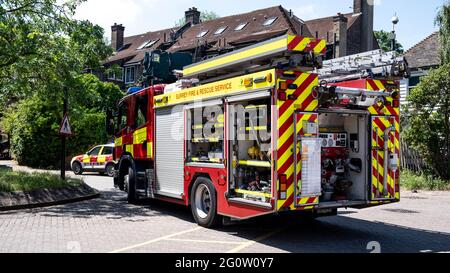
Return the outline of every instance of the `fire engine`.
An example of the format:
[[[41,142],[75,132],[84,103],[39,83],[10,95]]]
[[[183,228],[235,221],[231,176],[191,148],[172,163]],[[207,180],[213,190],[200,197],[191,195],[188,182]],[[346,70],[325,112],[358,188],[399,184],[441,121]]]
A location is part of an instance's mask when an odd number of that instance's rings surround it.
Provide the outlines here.
[[[115,126],[114,160],[116,161],[114,183],[116,187],[127,192],[129,203],[144,198],[154,198],[191,207],[193,216],[199,225],[209,227],[219,224],[222,219],[246,219],[263,215],[285,212],[307,212],[314,216],[335,215],[339,207],[365,208],[399,201],[399,79],[407,74],[407,62],[391,53],[374,51],[322,62],[326,47],[326,41],[299,36],[285,35],[258,44],[185,66],[180,79],[174,83],[156,84],[126,96],[118,104]]]

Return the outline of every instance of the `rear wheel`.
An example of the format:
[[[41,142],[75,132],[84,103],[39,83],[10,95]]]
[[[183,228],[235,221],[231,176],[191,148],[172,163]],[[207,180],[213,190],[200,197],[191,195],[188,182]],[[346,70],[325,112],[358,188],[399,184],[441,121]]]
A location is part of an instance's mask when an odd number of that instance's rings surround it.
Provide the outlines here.
[[[216,192],[214,187],[210,179],[202,177],[198,177],[195,181],[191,191],[191,208],[195,221],[201,226],[209,228],[216,226],[221,222],[221,216],[217,214],[217,203]]]
[[[77,175],[81,175],[83,173],[83,169],[82,168],[81,163],[80,163],[77,161],[76,161],[72,163],[72,171]]]
[[[107,164],[105,168],[105,172],[109,177],[113,177],[114,175],[114,164],[110,163],[108,164]]]

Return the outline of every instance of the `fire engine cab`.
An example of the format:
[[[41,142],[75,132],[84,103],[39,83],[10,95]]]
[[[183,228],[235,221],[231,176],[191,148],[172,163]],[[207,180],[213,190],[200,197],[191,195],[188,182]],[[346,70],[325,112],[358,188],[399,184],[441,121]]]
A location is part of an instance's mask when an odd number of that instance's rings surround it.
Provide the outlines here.
[[[114,185],[127,192],[129,203],[144,198],[153,198],[190,206],[194,217],[200,226],[211,227],[219,223],[224,216],[233,219],[246,219],[262,215],[284,212],[305,211],[317,216],[335,214],[338,208],[347,207],[362,208],[399,201],[399,89],[397,80],[406,74],[407,64],[392,54],[375,51],[328,61],[321,60],[326,48],[325,40],[287,35],[183,67],[181,79],[174,83],[153,85],[125,97],[119,102],[115,125],[114,159],[116,163]]]

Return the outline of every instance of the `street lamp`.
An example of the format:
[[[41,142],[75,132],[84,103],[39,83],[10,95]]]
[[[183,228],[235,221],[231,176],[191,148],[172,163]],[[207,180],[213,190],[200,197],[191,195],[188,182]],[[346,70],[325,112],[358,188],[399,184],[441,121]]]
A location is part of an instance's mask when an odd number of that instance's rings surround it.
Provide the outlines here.
[[[395,26],[398,24],[399,20],[398,16],[395,13],[394,15],[391,19],[391,21],[393,25],[393,29],[391,33],[391,50],[394,51],[396,50],[396,39]]]

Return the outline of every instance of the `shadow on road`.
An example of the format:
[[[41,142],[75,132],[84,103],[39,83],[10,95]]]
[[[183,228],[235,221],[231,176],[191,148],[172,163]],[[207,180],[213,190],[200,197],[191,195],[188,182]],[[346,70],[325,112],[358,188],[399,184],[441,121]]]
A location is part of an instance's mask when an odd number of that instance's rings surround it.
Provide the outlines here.
[[[367,247],[368,243],[374,241],[380,244],[381,252],[433,252],[450,251],[450,234],[416,229],[379,222],[368,221],[352,218],[352,212],[343,212],[339,216],[322,218],[308,221],[297,215],[279,215],[265,216],[234,225],[222,227],[213,231],[209,230],[201,231],[207,233],[214,233],[213,236],[220,237],[220,233],[224,233],[241,238],[252,240],[285,226],[285,229],[244,250],[255,252],[264,251],[264,247],[272,247],[282,251],[315,253],[328,252],[359,252],[368,253],[372,249]],[[156,200],[146,201],[138,205],[132,205],[127,203],[125,194],[116,190],[102,191],[102,196],[97,199],[64,205],[38,209],[41,216],[48,217],[74,217],[87,218],[103,216],[109,219],[120,219],[132,222],[138,222],[149,221],[149,229],[162,219],[152,220],[152,217],[173,216],[183,221],[194,222],[189,208]],[[12,214],[17,212],[8,212]]]

